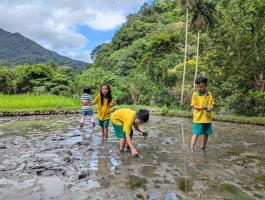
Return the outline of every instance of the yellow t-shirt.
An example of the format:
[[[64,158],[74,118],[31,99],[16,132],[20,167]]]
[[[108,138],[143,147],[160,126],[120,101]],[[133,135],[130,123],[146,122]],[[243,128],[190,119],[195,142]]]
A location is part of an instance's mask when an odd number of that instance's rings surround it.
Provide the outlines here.
[[[191,106],[195,106],[194,105],[201,107],[205,106],[209,107],[213,105],[214,105],[214,100],[212,95],[211,92],[206,91],[206,93],[204,94],[199,93],[201,92],[197,92],[193,93],[192,97]],[[204,110],[201,110],[193,109],[193,122],[196,123],[210,123],[212,122],[211,113]]]
[[[130,109],[124,108],[117,110],[111,115],[111,120],[113,124],[118,125],[123,125],[123,130],[126,134],[130,134],[132,126],[136,127],[135,128],[139,127],[139,125],[140,124],[136,123],[135,124],[136,112]]]
[[[103,106],[101,103],[101,98],[100,94],[98,94],[95,99],[94,102],[97,103],[98,107],[98,118],[102,121],[107,120],[105,119],[110,119],[111,112],[111,108],[108,104],[108,99],[106,98],[103,99]]]

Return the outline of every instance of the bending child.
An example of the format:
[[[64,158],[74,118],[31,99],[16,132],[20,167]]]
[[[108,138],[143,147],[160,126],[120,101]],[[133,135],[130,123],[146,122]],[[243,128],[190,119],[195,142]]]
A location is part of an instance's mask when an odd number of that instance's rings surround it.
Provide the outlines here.
[[[124,149],[126,142],[127,144],[131,150],[132,156],[134,156],[138,155],[138,153],[133,144],[132,139],[133,134],[132,133],[132,125],[137,130],[142,133],[142,134],[145,138],[147,135],[140,127],[139,125],[145,123],[149,120],[149,111],[145,109],[140,109],[137,113],[133,110],[124,108],[123,109],[119,109],[114,112],[111,117],[111,119],[116,137],[120,138],[120,152],[124,152]]]
[[[194,147],[199,136],[200,135],[202,135],[202,142],[201,146],[202,150],[205,150],[206,144],[208,139],[208,135],[212,134],[212,123],[211,112],[213,108],[214,102],[214,100],[212,94],[207,90],[206,89],[208,84],[207,83],[207,78],[205,77],[198,77],[195,81],[196,87],[198,91],[192,94],[191,106],[193,107],[193,134],[191,140],[190,152],[194,152]]]

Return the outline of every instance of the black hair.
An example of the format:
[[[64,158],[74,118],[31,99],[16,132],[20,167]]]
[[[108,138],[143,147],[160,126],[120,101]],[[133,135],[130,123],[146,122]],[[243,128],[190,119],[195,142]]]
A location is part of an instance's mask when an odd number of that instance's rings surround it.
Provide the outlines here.
[[[102,92],[102,88],[103,86],[107,86],[108,90],[108,92],[106,96],[108,100],[108,106],[109,104],[112,100],[112,96],[110,86],[108,84],[104,83],[104,85],[103,83],[100,89],[101,103],[102,106],[103,104],[104,96]]]
[[[143,121],[144,123],[148,121],[149,119],[149,111],[145,109],[141,109],[136,113],[136,117],[137,116],[139,120]]]
[[[206,77],[200,76],[202,77],[197,77],[195,81],[196,84],[198,84],[202,83],[207,84],[208,81]]]
[[[83,90],[84,93],[89,94],[91,93],[91,91],[90,87],[86,86]]]

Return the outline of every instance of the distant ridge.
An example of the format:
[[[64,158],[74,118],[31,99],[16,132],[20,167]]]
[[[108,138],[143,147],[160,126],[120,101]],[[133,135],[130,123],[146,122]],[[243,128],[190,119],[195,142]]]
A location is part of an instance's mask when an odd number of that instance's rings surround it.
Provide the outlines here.
[[[82,70],[91,65],[82,61],[78,61],[64,56],[62,56],[55,52],[50,50],[45,49],[44,47],[18,33],[11,33],[4,30],[0,28],[0,66],[6,66],[11,67],[13,66],[26,64],[30,65],[37,64],[41,63],[48,64],[52,61],[59,66],[70,66],[76,71]]]

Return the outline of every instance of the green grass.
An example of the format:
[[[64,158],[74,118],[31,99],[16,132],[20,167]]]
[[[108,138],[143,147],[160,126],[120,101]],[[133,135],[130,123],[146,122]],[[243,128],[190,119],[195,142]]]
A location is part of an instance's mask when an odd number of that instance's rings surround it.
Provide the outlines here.
[[[3,111],[25,110],[44,110],[65,109],[76,109],[80,108],[80,101],[81,100],[68,97],[59,96],[53,95],[38,95],[38,96],[30,94],[12,95],[4,95],[0,94],[0,110]]]
[[[81,109],[80,101],[79,98],[75,98],[67,97],[52,95],[40,95],[38,96],[30,94],[24,95],[4,95],[0,94],[0,112],[14,112],[44,110],[51,110],[62,109],[66,110],[77,109]],[[113,107],[113,111],[114,111],[120,108],[129,108],[137,111],[142,108],[150,110],[151,115],[161,115],[171,117],[192,118],[192,111],[184,111],[176,109],[169,109],[165,107],[160,108],[155,106],[133,105],[117,105]],[[221,121],[235,123],[248,124],[265,126],[265,117],[249,117],[229,115],[217,115],[213,113],[212,117],[214,121]],[[95,111],[97,110],[97,106],[92,106]]]
[[[161,113],[161,108],[153,106],[137,105],[128,105],[124,104],[122,105],[118,105],[114,106],[112,110],[114,111],[119,109],[122,108],[129,108],[133,110],[138,111],[140,109],[146,109],[152,112],[153,113],[159,113],[157,114]]]
[[[193,114],[192,111],[174,109],[170,109],[163,107],[162,108],[158,107],[151,106],[133,105],[118,105],[120,106],[115,106],[113,110],[116,110],[120,108],[128,108],[132,109],[136,111],[140,109],[140,108],[144,108],[150,110],[152,115],[159,115],[171,117],[191,118],[192,118]],[[213,121],[220,121],[234,123],[246,124],[257,125],[265,126],[265,117],[247,117],[243,116],[227,115],[218,115],[214,113],[213,112],[212,117]]]

